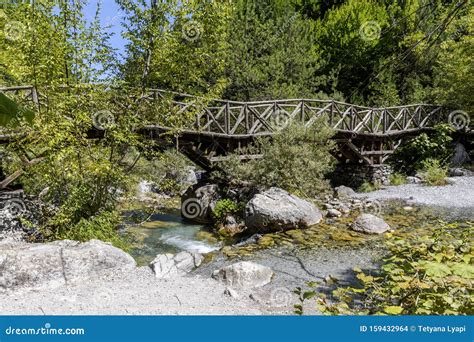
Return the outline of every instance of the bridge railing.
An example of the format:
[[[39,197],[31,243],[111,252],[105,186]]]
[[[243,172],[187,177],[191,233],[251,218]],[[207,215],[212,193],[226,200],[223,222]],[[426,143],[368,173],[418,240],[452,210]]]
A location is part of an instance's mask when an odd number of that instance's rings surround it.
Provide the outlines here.
[[[167,107],[171,115],[189,115],[194,118],[185,125],[184,129],[195,131],[232,136],[241,135],[265,135],[272,134],[286,127],[292,122],[300,122],[309,127],[320,118],[324,117],[328,125],[339,131],[360,134],[387,134],[429,127],[446,120],[442,107],[434,105],[420,104],[379,108],[360,106],[332,100],[298,99],[244,102],[207,99],[179,93],[156,89],[146,90],[139,99],[148,102],[149,105],[165,99],[171,103],[171,107]],[[41,95],[33,86],[20,86],[0,89],[4,93],[14,96],[22,102],[28,102],[32,105],[39,106],[45,101],[46,97]],[[160,121],[154,123],[160,126]],[[154,118],[147,118],[148,122]]]
[[[196,104],[195,97],[176,93],[183,100],[174,102],[181,108],[177,111],[178,115],[184,111],[189,110],[195,110],[196,119],[193,125],[186,128],[203,132],[230,135],[264,135],[271,134],[282,129],[292,122],[299,122],[309,126],[323,116],[326,120],[328,125],[339,131],[363,134],[383,134],[430,127],[446,119],[445,114],[440,106],[424,104],[419,104],[381,108],[374,108],[354,105],[342,102],[330,100],[299,99],[247,102],[212,100],[204,108]],[[155,90],[160,93],[169,95],[169,91]]]

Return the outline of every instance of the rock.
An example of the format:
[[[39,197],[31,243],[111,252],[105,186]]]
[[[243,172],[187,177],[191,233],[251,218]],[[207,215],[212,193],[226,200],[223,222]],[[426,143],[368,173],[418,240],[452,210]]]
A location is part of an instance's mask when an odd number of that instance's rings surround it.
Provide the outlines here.
[[[213,223],[212,212],[217,202],[221,197],[219,192],[219,188],[217,184],[198,184],[187,189],[181,199],[181,215],[186,219],[194,222],[208,224]]]
[[[311,203],[295,196],[279,188],[272,188],[262,193],[256,195],[247,203],[244,216],[245,224],[250,230],[262,233],[285,230],[296,228],[304,228],[319,223],[322,218],[322,214],[320,210]]]
[[[330,217],[338,217],[342,216],[342,214],[339,210],[333,209],[328,209],[327,214]]]
[[[246,229],[245,225],[242,223],[238,223],[235,217],[231,215],[227,215],[225,219],[223,224],[220,226],[218,230],[219,234],[225,237],[232,237],[236,235],[245,231]]]
[[[234,245],[238,247],[243,247],[252,244],[256,244],[262,237],[262,235],[260,234],[255,234],[245,239],[244,240],[239,242]]]
[[[337,197],[341,199],[348,198],[353,196],[357,194],[356,193],[352,188],[342,185],[340,186],[339,186],[334,189]]]
[[[405,206],[404,205],[403,210],[408,211],[412,211],[414,208],[410,206]]]
[[[382,219],[378,217],[371,214],[360,214],[356,219],[352,225],[351,228],[355,231],[372,234],[380,234],[390,230],[390,226]]]
[[[451,177],[470,176],[474,176],[474,172],[466,169],[460,168],[450,168],[448,171],[448,176]]]
[[[271,282],[274,272],[268,267],[251,262],[242,261],[220,269],[213,272],[213,278],[224,283],[229,286],[244,288],[254,288],[263,286]]]
[[[410,176],[406,177],[406,179],[407,183],[412,184],[420,184],[422,183],[422,179],[419,177]]]
[[[333,205],[329,203],[324,203],[323,205],[324,209],[329,210],[329,209],[333,209]]]
[[[181,276],[187,274],[195,268],[200,266],[204,258],[201,254],[184,251],[175,255],[171,254],[160,254],[149,264],[155,274],[156,278],[171,278],[177,276]]]
[[[240,296],[236,290],[230,287],[226,287],[226,289],[224,291],[224,295],[226,295],[235,299],[239,299],[240,297]]]
[[[185,174],[180,180],[179,178],[179,182],[184,185],[192,185],[197,184],[198,180],[197,176],[194,170],[192,169],[188,169]]]
[[[43,244],[18,243],[14,244],[0,244],[0,288],[11,289],[19,287],[30,288],[52,288],[77,280],[83,281],[93,276],[97,276],[109,271],[122,269],[126,270],[132,269],[137,265],[130,255],[111,245],[98,240],[93,240],[84,243],[68,240],[64,240]]]
[[[341,205],[343,206],[340,206],[339,210],[344,214],[346,214],[346,215],[350,213],[350,211],[351,211],[349,207],[345,205]]]
[[[444,181],[445,179],[445,184],[448,185],[454,185],[456,184],[456,180],[452,178],[445,178]]]
[[[454,150],[454,154],[450,162],[453,165],[461,165],[467,163],[471,161],[470,157],[463,144],[459,143],[456,143]]]

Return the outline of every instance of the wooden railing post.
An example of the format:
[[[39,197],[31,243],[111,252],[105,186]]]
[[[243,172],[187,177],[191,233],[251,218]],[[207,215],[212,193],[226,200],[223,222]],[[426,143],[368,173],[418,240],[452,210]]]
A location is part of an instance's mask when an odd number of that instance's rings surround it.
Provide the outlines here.
[[[228,134],[230,133],[230,117],[229,104],[230,103],[226,102],[225,107],[225,113],[224,118],[225,116],[225,123],[224,121],[225,127],[225,133]]]
[[[331,100],[330,108],[329,111],[330,109],[329,117],[330,115],[329,119],[329,123],[330,127],[334,128],[333,127],[334,111],[334,102],[335,101]]]
[[[305,103],[303,99],[301,102],[301,122],[303,125],[305,120],[304,107]]]
[[[384,107],[382,110],[382,133],[386,134],[386,111]]]

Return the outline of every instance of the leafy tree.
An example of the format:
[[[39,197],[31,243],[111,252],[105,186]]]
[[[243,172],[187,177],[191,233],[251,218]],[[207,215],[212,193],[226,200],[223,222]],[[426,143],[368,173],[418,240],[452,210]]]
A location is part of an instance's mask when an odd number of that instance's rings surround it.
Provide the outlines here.
[[[248,181],[257,186],[276,186],[307,197],[319,196],[329,188],[329,184],[324,175],[331,171],[334,165],[334,159],[331,154],[334,145],[330,138],[334,131],[326,125],[325,119],[321,118],[310,127],[294,124],[288,126],[270,140],[262,139],[256,143],[263,155],[261,159],[253,160],[243,163],[237,159],[232,159],[223,165],[224,169],[230,174],[243,181]]]
[[[473,93],[474,76],[472,70],[474,70],[474,39],[472,34],[474,27],[472,20],[474,13],[473,7],[470,7],[468,11],[451,25],[448,32],[448,37],[440,46],[440,52],[437,58],[434,70],[435,74],[435,78],[433,90],[433,94],[436,101],[452,108],[465,110],[471,117],[474,110]]]
[[[313,21],[305,18],[289,6],[283,6],[279,1],[269,0],[264,1],[240,0],[236,1],[229,29],[229,38],[232,45],[227,54],[226,75],[230,83],[223,95],[227,98],[241,100],[259,100],[264,99],[314,97],[321,90],[322,86],[327,86],[330,76],[317,73],[324,62],[317,48]]]

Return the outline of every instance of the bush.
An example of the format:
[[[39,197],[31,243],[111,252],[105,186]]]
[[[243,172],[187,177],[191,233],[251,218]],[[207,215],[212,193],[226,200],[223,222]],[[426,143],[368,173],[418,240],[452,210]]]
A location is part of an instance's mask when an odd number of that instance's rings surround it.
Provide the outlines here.
[[[394,173],[390,175],[390,184],[395,186],[400,185],[406,184],[406,177],[402,174],[398,173]]]
[[[392,237],[385,242],[389,250],[389,256],[384,259],[383,264],[379,272],[374,274],[368,274],[360,269],[355,267],[356,276],[360,283],[358,287],[339,287],[332,291],[333,302],[325,295],[321,293],[318,303],[323,313],[332,315],[347,314],[358,314],[365,315],[369,314],[436,315],[472,315],[474,311],[472,307],[470,291],[474,277],[474,267],[471,263],[473,249],[471,245],[471,238],[474,228],[472,224],[467,228],[463,227],[456,223],[445,224],[428,235],[410,238]],[[315,291],[309,291],[304,293],[299,289],[302,301],[315,295]]]
[[[262,158],[244,163],[235,156],[222,165],[225,171],[239,180],[249,182],[256,186],[276,186],[301,196],[310,197],[321,195],[330,189],[329,182],[325,179],[325,175],[332,170],[335,164],[335,160],[331,154],[335,144],[330,139],[333,134],[333,130],[327,126],[325,118],[321,118],[309,128],[298,124],[290,125],[279,133],[274,135],[272,140],[268,139],[261,139],[257,145],[261,147],[259,153],[263,154]]]
[[[450,125],[442,124],[435,127],[435,133],[431,134],[423,133],[408,141],[398,148],[395,151],[390,161],[396,171],[406,174],[412,174],[423,166],[423,162],[429,159],[438,159],[443,167],[448,164],[449,160],[453,153],[452,144],[452,139],[450,135],[454,130]]]
[[[58,240],[66,239],[86,242],[92,239],[98,239],[103,241],[112,243],[115,246],[125,250],[129,250],[129,244],[125,238],[118,233],[117,226],[121,223],[122,219],[119,213],[115,211],[111,212],[104,211],[92,217],[81,219],[78,223],[71,226],[64,225],[53,231],[43,230],[43,234],[47,239]]]
[[[227,215],[231,215],[236,214],[242,209],[238,204],[229,199],[223,199],[217,201],[213,211],[212,215],[217,223],[223,223]]]
[[[424,183],[431,186],[438,186],[447,184],[446,179],[448,171],[446,167],[442,167],[440,161],[435,159],[428,159],[423,162],[421,168],[419,172]]]

